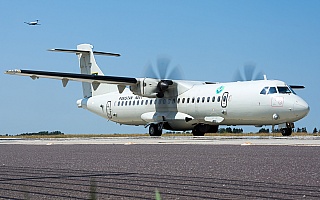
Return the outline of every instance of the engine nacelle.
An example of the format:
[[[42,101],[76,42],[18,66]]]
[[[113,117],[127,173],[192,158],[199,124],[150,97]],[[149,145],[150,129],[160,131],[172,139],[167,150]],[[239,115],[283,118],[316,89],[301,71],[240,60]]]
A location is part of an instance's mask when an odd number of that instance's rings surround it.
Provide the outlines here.
[[[153,98],[157,97],[158,92],[158,84],[160,80],[151,78],[140,78],[135,86],[130,86],[130,90],[136,95],[142,96],[145,97]]]

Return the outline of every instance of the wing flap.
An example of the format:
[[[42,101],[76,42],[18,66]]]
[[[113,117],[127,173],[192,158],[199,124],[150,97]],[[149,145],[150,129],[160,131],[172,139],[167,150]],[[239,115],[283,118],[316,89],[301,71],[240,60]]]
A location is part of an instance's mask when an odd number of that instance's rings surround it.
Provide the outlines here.
[[[24,70],[20,69],[22,70],[8,70],[4,73],[6,74],[15,75],[25,76],[29,76],[33,79],[43,78],[58,79],[63,81],[63,85],[65,86],[69,80],[82,82],[86,82],[93,83],[93,82],[98,83],[115,84],[120,85],[134,85],[137,83],[137,79],[135,78],[126,77],[110,76],[93,75],[83,74],[70,73],[58,72],[42,71],[28,70]]]

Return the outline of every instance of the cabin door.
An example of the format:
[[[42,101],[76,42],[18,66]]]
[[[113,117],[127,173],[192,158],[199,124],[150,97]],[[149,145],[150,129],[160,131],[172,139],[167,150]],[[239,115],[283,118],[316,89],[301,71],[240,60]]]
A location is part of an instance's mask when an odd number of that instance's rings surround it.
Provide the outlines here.
[[[112,113],[111,115],[112,111],[111,106],[111,101],[107,101],[106,108],[106,113],[108,118],[112,118]]]
[[[224,92],[222,96],[221,102],[221,106],[222,108],[226,108],[227,106],[228,101],[228,97],[229,93],[228,92]]]

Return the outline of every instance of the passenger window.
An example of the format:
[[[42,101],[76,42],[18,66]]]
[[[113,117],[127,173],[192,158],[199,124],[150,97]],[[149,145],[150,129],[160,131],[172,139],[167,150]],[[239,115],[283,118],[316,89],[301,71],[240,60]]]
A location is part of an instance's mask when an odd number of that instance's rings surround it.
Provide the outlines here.
[[[260,94],[264,94],[264,95],[268,93],[268,87],[264,87],[260,93]]]
[[[139,100],[137,100],[137,105],[139,105]]]
[[[152,104],[152,100],[150,100],[150,106]]]
[[[135,100],[133,100],[133,107],[135,104]]]
[[[286,94],[291,93],[290,89],[288,87],[284,86],[279,86],[281,87],[277,87],[279,93],[284,94]]]
[[[131,101],[129,101],[129,106],[131,106]]]
[[[118,106],[120,106],[120,101],[118,101]]]
[[[168,99],[168,104],[172,103],[171,102],[171,99]]]
[[[154,104],[158,103],[157,102],[157,99],[155,99]]]
[[[127,103],[129,102],[125,101],[125,106],[127,106]]]
[[[185,102],[185,98],[183,98],[182,101],[183,104]]]
[[[193,96],[192,101],[193,104],[195,102],[195,98]]]
[[[122,101],[121,106],[125,105],[124,104],[124,101]]]
[[[180,99],[179,97],[177,103],[179,104],[180,103]]]
[[[269,90],[268,94],[272,94],[277,93],[277,91],[275,87],[270,87]]]
[[[187,103],[190,103],[190,98],[187,98]]]
[[[222,97],[218,96],[217,98],[217,102],[220,102],[220,98]]]
[[[212,97],[212,102],[215,102],[215,96]]]
[[[201,102],[200,101],[200,97],[197,98],[197,103]]]
[[[166,104],[166,99],[163,99],[163,104]]]
[[[202,103],[206,102],[205,101],[205,97],[202,98]]]
[[[172,99],[172,104],[175,104],[175,99]]]
[[[148,104],[148,100],[146,100],[145,103],[146,106]]]
[[[207,102],[210,102],[210,97],[207,97]]]
[[[141,100],[141,105],[143,105],[144,100]]]

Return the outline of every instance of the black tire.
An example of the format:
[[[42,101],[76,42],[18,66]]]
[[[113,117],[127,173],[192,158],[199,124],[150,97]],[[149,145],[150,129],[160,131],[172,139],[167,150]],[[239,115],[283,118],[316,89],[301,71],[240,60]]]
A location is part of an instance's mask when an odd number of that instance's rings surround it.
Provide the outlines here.
[[[159,130],[159,128],[158,124],[150,124],[149,129],[149,135],[152,136],[161,136],[162,134],[162,130]]]
[[[192,130],[193,136],[204,136],[205,133],[195,129]]]
[[[290,136],[292,133],[292,129],[290,128],[282,128],[281,131],[282,135],[285,136]]]
[[[219,126],[217,125],[211,125],[209,130],[208,133],[217,133],[219,128]]]
[[[211,126],[207,124],[198,124],[193,128],[192,132],[194,136],[203,136],[206,134],[204,133],[210,132],[211,128],[213,128],[214,130],[211,131],[215,131],[215,127],[216,128],[218,128],[218,126],[214,127],[216,126]]]

